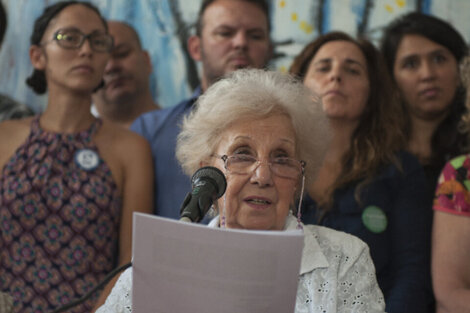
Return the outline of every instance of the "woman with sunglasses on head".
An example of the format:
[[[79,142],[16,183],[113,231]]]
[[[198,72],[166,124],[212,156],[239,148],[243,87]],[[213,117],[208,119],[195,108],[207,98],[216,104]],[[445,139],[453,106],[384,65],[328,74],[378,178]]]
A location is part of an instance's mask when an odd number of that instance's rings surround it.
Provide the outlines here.
[[[14,312],[48,312],[82,296],[99,282],[117,265],[129,262],[131,258],[131,234],[132,212],[151,212],[153,183],[150,150],[144,139],[131,132],[95,118],[90,113],[92,93],[100,86],[104,69],[113,45],[113,39],[107,32],[106,22],[95,7],[88,3],[71,1],[57,3],[48,7],[36,21],[31,39],[30,58],[35,71],[27,82],[39,95],[48,91],[48,107],[41,115],[18,121],[7,121],[0,124],[0,218],[2,225],[0,232],[0,290],[14,297]],[[91,312],[96,298],[74,308],[74,312]],[[112,283],[102,292],[104,298]]]

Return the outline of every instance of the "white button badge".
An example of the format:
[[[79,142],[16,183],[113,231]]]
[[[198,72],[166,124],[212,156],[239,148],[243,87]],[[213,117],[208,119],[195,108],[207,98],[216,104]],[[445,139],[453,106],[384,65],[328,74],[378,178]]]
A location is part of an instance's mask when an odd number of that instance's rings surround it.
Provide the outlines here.
[[[99,158],[98,153],[94,151],[89,149],[79,149],[75,154],[75,162],[78,166],[84,170],[89,171],[93,170],[98,166],[99,162]]]

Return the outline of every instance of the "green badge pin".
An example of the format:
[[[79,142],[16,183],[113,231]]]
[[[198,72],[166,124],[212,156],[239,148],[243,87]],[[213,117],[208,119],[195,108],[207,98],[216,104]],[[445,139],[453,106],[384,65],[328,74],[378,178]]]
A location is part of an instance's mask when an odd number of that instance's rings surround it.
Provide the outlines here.
[[[365,226],[369,230],[374,233],[381,233],[386,230],[388,222],[385,214],[382,209],[376,206],[371,205],[364,210],[362,214],[362,221]]]

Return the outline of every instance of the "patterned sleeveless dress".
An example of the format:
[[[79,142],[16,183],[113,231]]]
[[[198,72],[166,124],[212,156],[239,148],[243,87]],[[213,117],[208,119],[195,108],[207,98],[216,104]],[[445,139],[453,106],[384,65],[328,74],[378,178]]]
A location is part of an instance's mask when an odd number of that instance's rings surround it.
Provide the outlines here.
[[[0,177],[0,290],[9,294],[14,298],[14,312],[48,312],[82,296],[99,282],[116,265],[118,232],[121,204],[117,188],[109,168],[99,155],[96,147],[91,140],[103,122],[97,118],[88,130],[73,134],[60,134],[42,130],[39,125],[39,115],[32,120],[30,134],[25,143],[18,148],[14,155],[4,167]],[[67,312],[90,312],[97,295],[93,299]],[[86,153],[91,161],[87,163],[82,154]]]

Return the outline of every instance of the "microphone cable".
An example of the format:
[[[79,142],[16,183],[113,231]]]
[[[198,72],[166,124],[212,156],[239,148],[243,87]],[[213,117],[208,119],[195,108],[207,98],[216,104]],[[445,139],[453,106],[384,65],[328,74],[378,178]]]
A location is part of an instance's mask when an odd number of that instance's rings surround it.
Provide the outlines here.
[[[117,268],[116,268],[106,275],[104,279],[101,282],[80,298],[69,303],[52,311],[51,313],[56,313],[63,312],[67,310],[83,303],[91,297],[94,293],[100,289],[102,289],[113,277],[122,271],[132,266],[132,262],[123,265]]]

